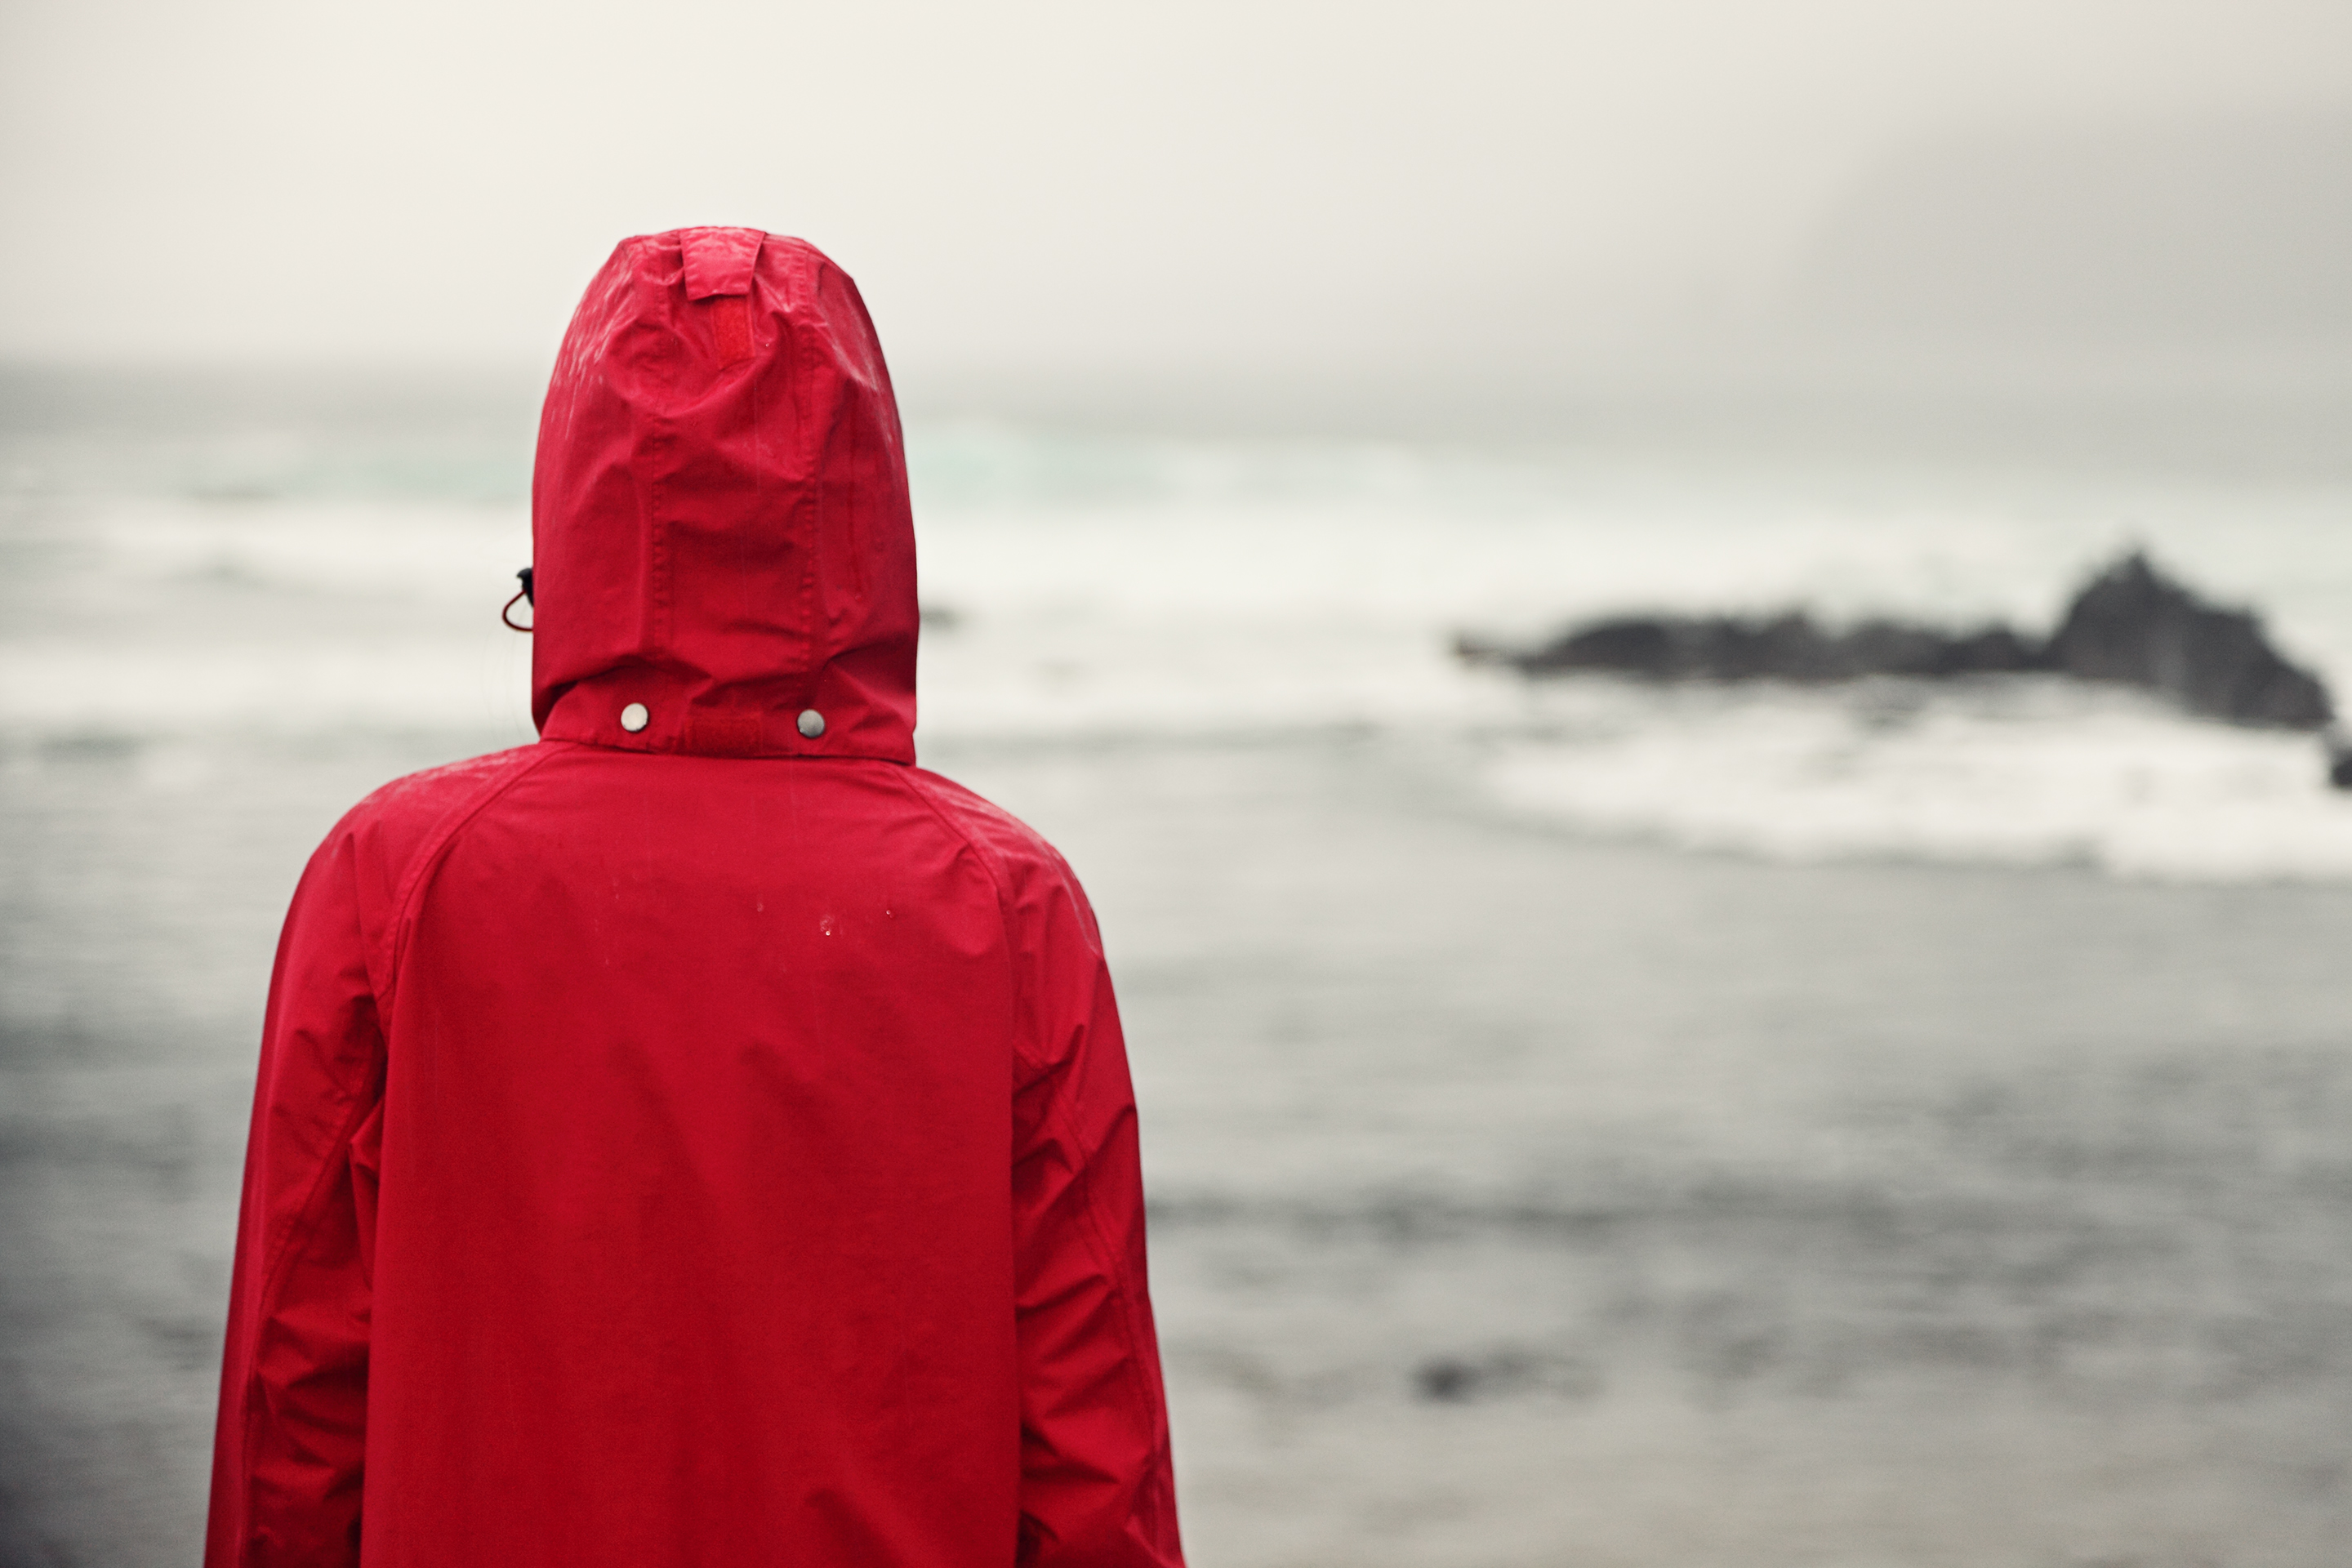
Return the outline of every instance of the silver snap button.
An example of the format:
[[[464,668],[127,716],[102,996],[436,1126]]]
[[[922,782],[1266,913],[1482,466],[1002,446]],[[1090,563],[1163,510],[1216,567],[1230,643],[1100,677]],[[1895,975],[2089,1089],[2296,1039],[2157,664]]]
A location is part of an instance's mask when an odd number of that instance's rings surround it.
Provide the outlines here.
[[[796,723],[799,731],[804,738],[814,739],[822,736],[825,729],[825,720],[819,711],[812,709],[803,710],[798,716]]]
[[[626,731],[633,733],[643,731],[649,721],[649,713],[646,704],[633,701],[623,709],[620,717],[621,725]]]

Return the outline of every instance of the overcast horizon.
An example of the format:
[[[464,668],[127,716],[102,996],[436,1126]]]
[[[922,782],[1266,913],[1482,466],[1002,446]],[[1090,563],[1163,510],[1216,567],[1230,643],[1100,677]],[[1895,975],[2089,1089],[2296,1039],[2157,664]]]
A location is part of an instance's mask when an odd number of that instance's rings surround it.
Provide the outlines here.
[[[1139,16],[1070,5],[866,7],[851,16],[703,3],[665,9],[651,30],[622,5],[410,6],[395,18],[250,0],[205,9],[34,0],[5,16],[0,361],[47,365],[300,363],[540,374],[586,279],[620,237],[694,222],[743,223],[814,240],[859,279],[910,409],[1366,428],[1477,419],[1629,384],[2231,383],[2266,390],[2347,381],[2352,342],[2352,11],[2318,4],[1870,5],[1828,0],[1763,9],[1715,0],[1640,7],[1208,5]]]

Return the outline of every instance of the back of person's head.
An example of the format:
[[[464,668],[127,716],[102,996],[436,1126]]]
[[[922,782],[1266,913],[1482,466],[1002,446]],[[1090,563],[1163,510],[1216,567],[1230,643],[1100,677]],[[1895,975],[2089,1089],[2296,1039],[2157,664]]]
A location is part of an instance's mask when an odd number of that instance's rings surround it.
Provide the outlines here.
[[[543,406],[533,490],[534,717],[544,735],[634,750],[731,755],[838,755],[911,761],[918,615],[913,538],[899,421],[879,343],[854,282],[812,245],[753,229],[705,227],[624,240],[591,283],[570,325]]]

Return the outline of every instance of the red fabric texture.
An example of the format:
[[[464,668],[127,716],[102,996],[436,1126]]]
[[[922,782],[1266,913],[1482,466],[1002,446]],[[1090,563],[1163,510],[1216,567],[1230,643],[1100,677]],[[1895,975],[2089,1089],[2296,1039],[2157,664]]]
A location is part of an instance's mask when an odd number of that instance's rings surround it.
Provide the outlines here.
[[[1147,1288],[1135,1117],[1117,1010],[1092,912],[1067,866],[1020,822],[911,763],[916,602],[903,460],[887,373],[854,286],[811,247],[750,230],[687,231],[624,242],[587,292],[549,391],[534,500],[539,743],[396,781],[349,813],[310,860],[288,914],[267,1012],[230,1307],[206,1561],[209,1568],[501,1564],[1178,1565],[1166,1418]],[[691,291],[740,260],[755,353],[729,366]]]

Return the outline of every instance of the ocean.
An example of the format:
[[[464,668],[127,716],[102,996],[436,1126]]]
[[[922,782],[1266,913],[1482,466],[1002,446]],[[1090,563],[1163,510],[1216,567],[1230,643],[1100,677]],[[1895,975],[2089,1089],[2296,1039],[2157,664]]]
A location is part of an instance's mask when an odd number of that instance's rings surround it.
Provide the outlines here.
[[[1664,689],[1596,676],[1533,683],[1452,657],[1457,633],[1530,638],[1588,614],[1783,609],[2046,628],[2085,574],[2135,547],[2214,598],[2257,607],[2285,650],[2352,695],[2352,468],[2194,458],[2164,443],[2065,457],[1671,437],[1498,443],[1153,437],[919,418],[908,428],[927,616],[919,740],[925,763],[991,795],[1056,839],[1094,895],[1122,994],[1144,1120],[1155,1276],[1189,1544],[1198,1564],[2332,1565],[2352,1523],[2352,1044],[2339,955],[2352,946],[2352,795],[2329,790],[2315,740],[2189,720],[2137,693],[2033,679]],[[250,1065],[277,921],[307,851],[355,798],[398,773],[528,740],[528,642],[497,622],[528,549],[529,398],[436,382],[13,375],[0,382],[0,1562],[166,1565],[195,1559]]]

